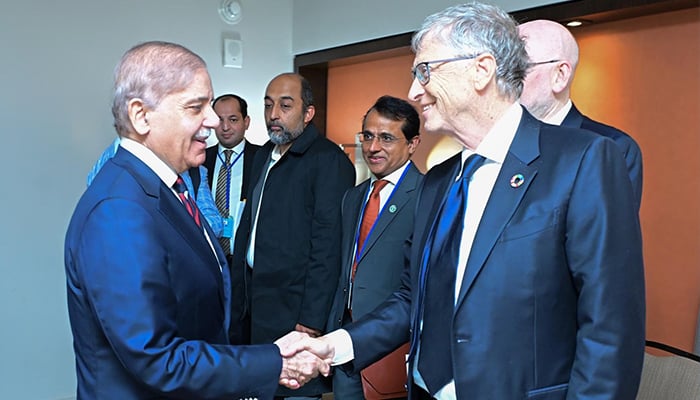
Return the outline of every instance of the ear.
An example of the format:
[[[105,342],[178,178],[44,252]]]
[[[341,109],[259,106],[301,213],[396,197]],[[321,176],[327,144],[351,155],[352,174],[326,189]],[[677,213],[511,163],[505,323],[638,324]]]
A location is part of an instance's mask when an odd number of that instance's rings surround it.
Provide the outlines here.
[[[413,137],[408,141],[408,149],[409,155],[411,155],[415,152],[417,147],[420,143],[421,139],[420,135],[417,135]]]
[[[139,98],[134,98],[129,101],[127,105],[127,109],[130,121],[135,132],[140,135],[147,135],[150,131],[150,126],[147,119],[147,111],[145,107],[144,102]]]
[[[247,130],[249,127],[250,121],[250,117],[248,114],[244,119],[244,130]]]
[[[493,81],[496,73],[497,65],[495,58],[491,53],[484,53],[475,58],[473,65],[476,71],[473,81],[477,91],[482,91]]]
[[[313,118],[315,114],[315,106],[311,105],[309,106],[308,106],[304,113],[304,123],[305,125],[309,123]]]
[[[560,61],[552,71],[551,82],[552,91],[555,93],[560,93],[568,88],[570,80],[572,79],[573,69],[571,65],[568,61]]]

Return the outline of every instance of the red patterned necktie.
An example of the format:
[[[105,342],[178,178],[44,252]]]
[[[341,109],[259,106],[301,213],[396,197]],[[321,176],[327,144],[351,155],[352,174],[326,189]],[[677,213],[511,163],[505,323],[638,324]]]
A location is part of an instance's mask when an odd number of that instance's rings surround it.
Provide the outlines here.
[[[358,239],[356,253],[357,255],[353,264],[351,279],[354,281],[355,274],[357,269],[357,264],[359,256],[363,250],[365,243],[365,241],[374,224],[376,219],[377,219],[380,207],[380,192],[389,182],[385,180],[378,180],[374,182],[372,191],[366,204],[360,227],[360,231]]]
[[[192,217],[197,225],[197,226],[201,227],[200,214],[195,202],[193,198],[189,196],[187,188],[181,176],[178,175],[177,179],[173,186],[178,196],[188,212]]]

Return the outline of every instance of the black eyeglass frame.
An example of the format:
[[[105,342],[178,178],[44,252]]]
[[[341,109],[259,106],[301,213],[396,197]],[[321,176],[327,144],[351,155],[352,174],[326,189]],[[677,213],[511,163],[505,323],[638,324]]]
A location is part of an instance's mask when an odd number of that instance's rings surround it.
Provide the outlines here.
[[[482,53],[477,53],[479,54],[475,54],[444,59],[426,61],[416,64],[411,70],[412,75],[414,79],[417,79],[420,84],[424,86],[428,84],[430,80],[430,64],[443,64],[455,61],[473,59],[479,56]],[[425,67],[425,72],[421,72],[420,75],[426,77],[423,79],[420,78],[417,72],[419,68]]]
[[[390,146],[402,140],[401,138],[388,134],[384,133],[377,135],[375,135],[370,132],[361,131],[356,134],[361,144],[365,144],[369,145],[370,143],[374,142],[375,139],[379,141],[380,145],[386,146]]]
[[[553,63],[557,63],[562,61],[564,60],[556,59],[551,59],[551,60],[536,62],[532,62],[528,64],[528,68],[535,67],[533,66],[548,64]]]

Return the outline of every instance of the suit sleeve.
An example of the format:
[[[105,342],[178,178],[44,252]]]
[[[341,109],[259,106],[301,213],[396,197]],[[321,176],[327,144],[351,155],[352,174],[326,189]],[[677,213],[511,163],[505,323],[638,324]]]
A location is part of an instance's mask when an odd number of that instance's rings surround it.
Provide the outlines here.
[[[631,143],[625,155],[625,159],[627,166],[629,176],[632,183],[632,187],[635,199],[637,203],[638,210],[641,204],[643,184],[643,167],[641,150],[635,142],[631,140]]]
[[[110,198],[99,203],[88,217],[73,256],[80,267],[81,281],[90,309],[112,349],[126,370],[145,385],[172,398],[237,398],[256,393],[262,398],[272,398],[276,389],[282,362],[278,348],[274,345],[246,346],[213,345],[203,340],[187,340],[179,335],[176,321],[178,317],[177,301],[170,275],[173,267],[172,256],[159,239],[158,224],[164,223],[163,219],[145,209],[143,205],[130,200]]]
[[[325,327],[336,288],[332,283],[337,283],[340,271],[341,201],[345,191],[354,185],[355,173],[353,166],[345,155],[339,151],[330,152],[324,157],[320,157],[317,162],[313,186],[313,211],[311,231],[311,247],[308,270],[306,278],[301,310],[298,323],[302,325],[322,331]]]
[[[633,193],[622,157],[611,141],[602,138],[592,143],[585,155],[573,186],[566,221],[566,252],[573,282],[579,294],[577,312],[578,327],[575,357],[567,399],[634,399],[641,375],[645,338],[645,296],[641,236],[637,212],[634,206]]]
[[[411,287],[409,268],[405,267],[402,276],[401,287],[370,313],[349,325],[344,327],[348,332],[352,340],[354,359],[346,368],[356,373],[398,348],[410,339]]]

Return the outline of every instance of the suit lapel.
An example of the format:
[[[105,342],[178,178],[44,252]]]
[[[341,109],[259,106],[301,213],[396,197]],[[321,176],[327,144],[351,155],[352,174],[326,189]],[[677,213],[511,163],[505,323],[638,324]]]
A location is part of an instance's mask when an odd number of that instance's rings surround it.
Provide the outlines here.
[[[196,254],[198,254],[203,261],[220,275],[217,261],[205,236],[202,228],[198,227],[183,205],[170,191],[163,183],[159,203],[159,208],[161,212],[170,223],[174,230],[176,230],[188,244]],[[208,230],[212,241],[216,241],[216,236]]]
[[[359,262],[371,249],[385,230],[402,210],[410,198],[410,193],[415,191],[419,174],[412,162],[407,168],[406,174],[399,184],[394,190],[389,200],[385,204],[368,238],[365,247],[362,252]],[[357,219],[359,226],[360,220],[359,215]],[[362,193],[366,194],[366,190]],[[413,210],[408,211],[413,213]]]
[[[216,159],[218,155],[218,145],[215,145],[206,149],[204,166],[207,170],[208,174],[207,178],[209,187],[212,188],[214,174],[216,173],[215,168]]]
[[[343,210],[342,221],[344,232],[344,236],[348,240],[344,240],[342,245],[343,251],[342,257],[343,272],[344,276],[349,277],[351,268],[353,264],[355,255],[354,250],[360,222],[360,215],[362,208],[363,200],[369,186],[369,179],[357,186],[347,191],[347,194],[343,201]]]
[[[510,218],[517,209],[529,187],[537,174],[538,166],[532,162],[539,157],[539,129],[540,123],[524,111],[520,124],[496,181],[483,214],[473,242],[460,290],[456,309],[460,306],[479,273]],[[510,184],[512,177],[520,173],[524,178],[523,184],[516,187]]]
[[[202,217],[203,225],[207,232],[218,255],[214,255],[202,229],[198,227],[181,202],[175,195],[148,166],[131,153],[123,149],[119,149],[113,160],[127,170],[141,186],[147,195],[157,199],[159,211],[172,227],[192,249],[205,265],[208,272],[213,274],[218,284],[220,294],[226,315],[229,315],[228,303],[230,295],[221,273],[217,256],[223,265],[226,268],[225,257],[222,252],[214,234],[209,227],[207,221]],[[228,270],[224,273],[228,277]]]
[[[414,232],[413,245],[419,244],[417,255],[419,264],[425,243],[445,199],[450,186],[455,180],[460,170],[461,164],[461,151],[444,162],[434,167],[424,179],[424,183],[420,197],[420,209],[415,216],[415,225],[417,228]]]

